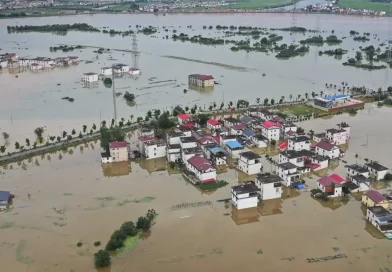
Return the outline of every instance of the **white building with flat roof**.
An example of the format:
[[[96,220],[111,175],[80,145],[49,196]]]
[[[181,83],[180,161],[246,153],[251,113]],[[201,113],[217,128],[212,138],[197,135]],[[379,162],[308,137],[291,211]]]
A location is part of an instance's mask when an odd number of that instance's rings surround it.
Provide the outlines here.
[[[112,75],[112,68],[110,67],[103,67],[101,68],[100,69],[100,74],[102,75],[109,76],[107,75]]]
[[[247,175],[251,175],[260,173],[262,167],[261,156],[251,151],[247,151],[239,154],[238,159],[238,169],[247,174]]]
[[[83,82],[97,82],[98,80],[98,75],[97,73],[90,72],[88,73],[84,73],[83,75],[83,79],[82,77]]]
[[[248,183],[243,183],[241,184],[242,185],[232,186],[231,193],[232,204],[238,209],[245,209],[250,208],[257,207],[258,203],[259,188],[251,182],[246,182]]]
[[[263,200],[273,199],[277,198],[281,198],[282,191],[282,187],[283,179],[277,175],[276,174],[266,173],[259,173],[255,179],[255,184],[260,190],[260,198]]]
[[[311,139],[305,136],[294,136],[296,137],[289,138],[288,141],[288,150],[300,151],[303,150],[310,150],[311,148]]]

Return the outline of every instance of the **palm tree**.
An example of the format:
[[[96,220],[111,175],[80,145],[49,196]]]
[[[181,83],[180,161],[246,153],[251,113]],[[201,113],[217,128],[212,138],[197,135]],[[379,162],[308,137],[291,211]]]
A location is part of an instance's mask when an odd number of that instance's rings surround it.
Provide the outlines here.
[[[134,115],[130,115],[130,117],[131,123],[134,117]]]
[[[284,101],[285,100],[285,96],[281,96],[281,100]]]
[[[45,130],[41,127],[37,127],[34,131],[35,135],[36,133],[37,138],[43,137],[42,136],[42,135],[44,131]]]
[[[296,97],[299,97],[296,99],[300,100],[301,95],[300,94]]]
[[[259,104],[260,102],[260,98],[256,98],[256,103]]]
[[[71,134],[74,135],[76,134],[76,130],[74,129],[72,129]]]
[[[270,99],[266,98],[264,100],[264,105],[267,105],[269,100]]]
[[[270,104],[273,105],[274,105],[275,101],[274,99],[271,99]]]
[[[320,96],[323,97],[324,92],[321,90],[320,92]]]
[[[30,141],[27,137],[25,140],[27,148],[28,147],[30,146]]]
[[[20,145],[19,142],[15,142],[15,149],[19,149]]]
[[[291,93],[289,96],[290,101],[292,101],[292,99],[293,97]]]
[[[95,123],[93,123],[92,128],[94,130],[96,130],[96,126]],[[132,117],[133,117],[133,116],[132,115]]]
[[[311,94],[311,95],[313,99],[316,95],[317,94],[313,91]]]
[[[61,141],[61,137],[59,136],[57,136],[57,142],[60,142]]]
[[[65,131],[63,131],[62,136],[64,138],[66,138],[67,134],[67,132]]]
[[[9,138],[9,134],[6,132],[4,132],[2,133],[4,140],[7,140]]]
[[[359,156],[357,153],[355,156],[356,160],[356,164],[357,162],[357,160]]]
[[[86,133],[87,127],[87,125],[83,125],[83,133]]]
[[[6,148],[3,144],[1,147],[0,145],[0,149],[1,153],[5,153],[6,149]]]
[[[308,95],[309,95],[306,91],[305,95],[306,99],[308,99]]]

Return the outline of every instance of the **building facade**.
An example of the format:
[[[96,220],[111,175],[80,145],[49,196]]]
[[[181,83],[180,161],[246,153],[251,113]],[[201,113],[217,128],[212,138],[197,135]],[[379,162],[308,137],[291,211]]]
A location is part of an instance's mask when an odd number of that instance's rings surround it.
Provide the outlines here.
[[[282,187],[283,179],[277,175],[269,173],[263,173],[256,176],[255,180],[255,184],[260,190],[260,199],[265,200],[272,199],[281,198],[282,192]]]
[[[97,73],[90,72],[88,73],[84,73],[83,75],[83,79],[82,77],[83,82],[94,82],[98,81],[98,75]]]
[[[247,175],[251,175],[260,173],[262,167],[261,156],[251,151],[246,151],[248,152],[243,152],[239,154],[238,165],[238,169],[247,174]]]
[[[214,78],[210,75],[192,74],[188,76],[188,83],[192,85],[195,85],[202,88],[209,87],[213,87],[214,85]]]
[[[257,207],[258,201],[259,190],[253,183],[249,182],[240,185],[234,186],[232,186],[231,194],[232,204],[238,209],[245,209],[250,208]]]

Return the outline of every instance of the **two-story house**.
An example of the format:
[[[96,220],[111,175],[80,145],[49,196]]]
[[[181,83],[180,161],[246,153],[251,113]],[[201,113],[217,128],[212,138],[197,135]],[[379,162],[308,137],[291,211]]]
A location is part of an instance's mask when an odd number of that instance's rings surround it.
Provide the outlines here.
[[[328,157],[331,159],[338,158],[340,155],[340,148],[335,145],[326,141],[321,141],[317,143],[315,147],[315,153],[319,155]]]
[[[246,182],[248,183],[242,183],[241,185],[233,186],[232,185],[231,194],[232,204],[238,209],[244,209],[257,207],[258,204],[259,188],[251,182]]]
[[[288,187],[294,182],[296,182],[300,180],[300,174],[302,174],[298,171],[297,166],[289,162],[285,162],[287,163],[278,164],[276,167],[277,174],[282,178],[283,182],[282,181],[283,185],[284,185]]]
[[[281,125],[276,122],[270,121],[265,121],[261,124],[262,130],[262,135],[268,139],[270,141],[272,140],[279,141],[280,137],[280,131]]]
[[[260,190],[260,199],[263,200],[273,199],[277,198],[281,198],[282,191],[282,187],[283,179],[277,175],[276,174],[268,173],[259,173],[255,179],[255,184]]]
[[[348,141],[348,135],[347,131],[342,129],[337,129],[333,128],[331,129],[327,129],[326,132],[326,139],[330,142],[336,144],[334,145],[339,145],[346,144]]]
[[[240,121],[239,120],[235,118],[230,117],[228,118],[224,118],[224,127],[228,128],[229,129],[235,125],[240,124]]]
[[[373,207],[369,207],[367,208],[366,219],[381,232],[384,233],[392,233],[392,214],[383,207],[379,206],[375,206]]]
[[[346,172],[348,177],[350,177],[358,175],[362,175],[368,178],[370,174],[368,170],[368,169],[363,166],[357,164],[353,164],[351,165],[347,165],[346,168]]]
[[[238,169],[242,171],[248,175],[252,175],[255,174],[260,173],[262,166],[261,160],[261,156],[251,151],[247,151],[239,154],[238,165]]]
[[[215,181],[216,179],[216,170],[209,161],[205,158],[201,156],[193,156],[187,160],[186,164],[185,164],[188,171],[193,172],[198,179],[203,183]]]
[[[306,150],[310,150],[311,148],[311,143],[310,138],[309,138],[306,136],[294,136],[296,137],[289,138],[288,141],[288,150],[293,150],[297,151]]]
[[[388,168],[382,165],[377,162],[373,161],[370,162],[365,164],[365,167],[369,170],[370,174],[370,176],[377,180],[383,180],[388,171]]]

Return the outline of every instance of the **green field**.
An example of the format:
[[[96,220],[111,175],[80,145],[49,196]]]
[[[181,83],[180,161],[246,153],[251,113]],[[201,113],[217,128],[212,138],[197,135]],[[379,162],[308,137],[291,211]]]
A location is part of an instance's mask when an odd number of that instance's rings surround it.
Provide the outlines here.
[[[382,3],[372,2],[368,0],[339,0],[339,6],[345,8],[365,9],[376,11],[385,11],[388,13],[386,14],[391,14],[389,11],[390,8],[392,12],[392,4],[388,3]]]
[[[235,4],[228,6],[223,6],[217,7],[222,9],[229,8],[248,9],[267,8],[278,7],[292,4],[294,2],[290,0],[250,0],[248,1],[236,1],[236,4]],[[298,0],[295,1],[298,2]]]

